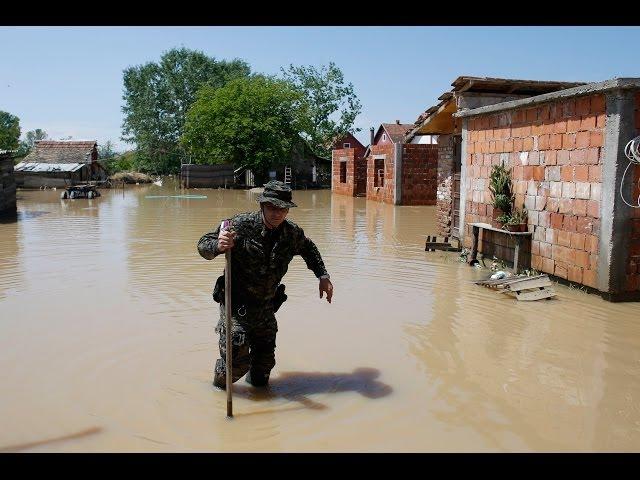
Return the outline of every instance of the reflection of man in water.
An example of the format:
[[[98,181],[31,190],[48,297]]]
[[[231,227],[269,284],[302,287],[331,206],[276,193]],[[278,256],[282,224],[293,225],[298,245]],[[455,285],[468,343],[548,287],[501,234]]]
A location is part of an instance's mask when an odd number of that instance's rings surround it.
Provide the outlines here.
[[[220,232],[220,227],[202,237],[198,243],[198,250],[201,256],[209,260],[233,248],[231,269],[232,289],[232,371],[234,383],[248,372],[246,381],[255,386],[263,386],[268,383],[270,371],[275,365],[275,355],[277,324],[274,314],[285,299],[284,285],[278,287],[294,255],[300,255],[319,280],[320,299],[326,293],[327,302],[331,303],[333,287],[317,247],[295,223],[285,219],[290,207],[295,207],[290,187],[279,181],[270,181],[265,186],[264,191],[258,198],[260,211],[238,214],[231,218],[231,229]],[[220,302],[220,319],[215,331],[220,334],[219,346],[221,358],[216,361],[214,373],[214,385],[222,389],[226,388],[226,346],[224,294],[214,291],[214,299]],[[216,284],[224,285],[222,278]]]

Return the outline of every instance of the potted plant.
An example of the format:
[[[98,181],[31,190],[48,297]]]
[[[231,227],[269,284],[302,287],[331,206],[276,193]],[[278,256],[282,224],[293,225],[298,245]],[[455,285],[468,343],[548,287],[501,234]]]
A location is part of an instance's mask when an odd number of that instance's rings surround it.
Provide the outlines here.
[[[501,229],[502,225],[498,225],[498,218],[502,216],[511,214],[511,207],[515,197],[512,191],[511,172],[503,165],[493,165],[489,179],[489,189],[493,197],[493,202],[492,225]]]
[[[508,231],[517,232],[527,232],[527,220],[528,216],[527,211],[523,205],[521,210],[514,209],[505,225]]]

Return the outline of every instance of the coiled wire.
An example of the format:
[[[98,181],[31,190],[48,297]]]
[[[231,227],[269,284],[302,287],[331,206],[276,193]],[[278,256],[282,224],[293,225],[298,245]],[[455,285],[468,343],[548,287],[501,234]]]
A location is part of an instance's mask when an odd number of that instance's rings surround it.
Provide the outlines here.
[[[633,165],[640,166],[640,136],[638,136],[633,139],[627,143],[624,149],[625,156],[629,159],[630,162],[627,166],[623,174],[620,186],[620,195],[624,203],[628,206],[635,208],[640,208],[640,194],[638,197],[636,205],[630,204],[624,197],[622,189],[624,184],[624,179],[627,172],[629,168]],[[640,189],[640,178],[638,181],[638,189]]]

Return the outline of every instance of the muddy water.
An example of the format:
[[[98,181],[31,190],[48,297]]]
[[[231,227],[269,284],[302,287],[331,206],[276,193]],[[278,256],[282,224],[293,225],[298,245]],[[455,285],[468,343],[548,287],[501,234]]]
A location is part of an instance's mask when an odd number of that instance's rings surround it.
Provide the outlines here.
[[[640,322],[638,304],[612,304],[577,290],[556,285],[557,300],[525,303],[471,284],[488,273],[458,262],[456,253],[424,252],[424,235],[435,233],[435,207],[397,207],[315,191],[294,192],[299,208],[291,210],[291,218],[302,226],[322,252],[336,289],[332,305],[318,298],[317,280],[297,256],[285,278],[289,300],[279,312],[277,362],[268,391],[256,390],[242,380],[235,385],[234,420],[226,420],[226,394],[211,387],[213,363],[217,357],[216,308],[210,297],[213,282],[223,269],[223,257],[207,262],[196,253],[196,240],[226,216],[255,208],[255,194],[245,191],[193,190],[188,193],[207,195],[207,199],[145,198],[180,193],[174,188],[149,186],[107,191],[95,200],[59,200],[59,191],[19,191],[19,221],[0,225],[0,451],[123,452],[127,451],[323,452],[540,451],[640,451]]]

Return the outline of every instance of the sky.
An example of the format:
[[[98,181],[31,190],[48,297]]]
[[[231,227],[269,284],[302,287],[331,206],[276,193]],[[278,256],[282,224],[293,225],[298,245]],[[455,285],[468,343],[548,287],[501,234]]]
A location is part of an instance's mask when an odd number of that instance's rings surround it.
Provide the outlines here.
[[[422,111],[438,103],[437,97],[451,89],[451,83],[459,76],[497,77],[514,79],[589,82],[621,77],[640,77],[640,66],[637,61],[637,48],[640,43],[640,27],[532,26],[508,27],[433,26],[357,27],[282,27],[219,26],[211,27],[0,27],[0,109],[19,117],[22,134],[37,128],[45,130],[53,140],[64,138],[97,140],[101,144],[110,139],[119,151],[134,148],[120,139],[122,122],[122,72],[128,67],[158,60],[164,51],[181,47],[198,50],[219,60],[244,59],[255,73],[276,74],[289,64],[323,66],[332,61],[342,70],[346,81],[353,83],[363,110],[354,123],[362,130],[355,135],[366,146],[369,142],[369,128],[392,122],[413,123]]]

